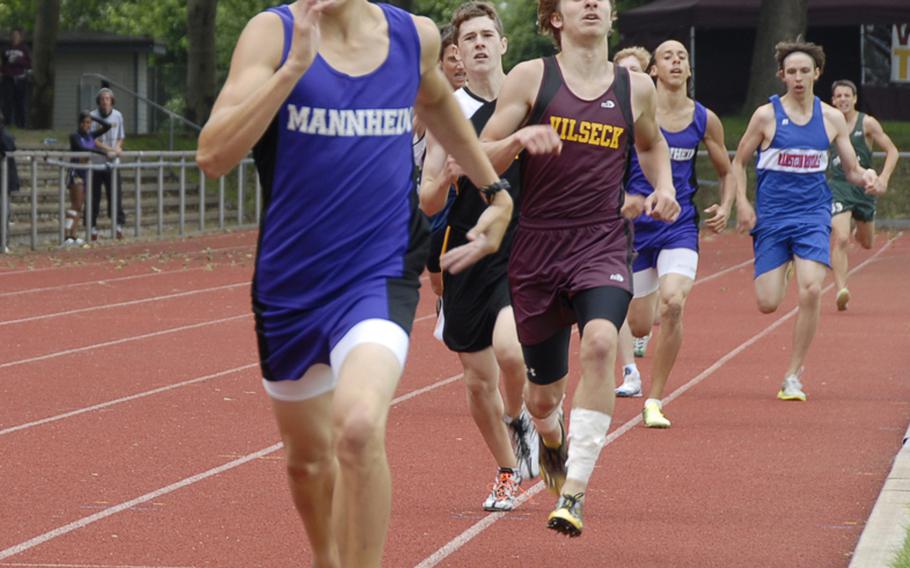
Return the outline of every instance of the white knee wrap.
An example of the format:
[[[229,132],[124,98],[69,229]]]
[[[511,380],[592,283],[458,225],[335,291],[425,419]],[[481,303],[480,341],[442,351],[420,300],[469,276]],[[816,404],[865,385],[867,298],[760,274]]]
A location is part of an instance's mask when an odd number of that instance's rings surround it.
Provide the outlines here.
[[[590,478],[597,460],[604,445],[611,422],[611,416],[601,412],[580,408],[576,408],[571,411],[568,438],[569,443],[567,465],[567,478],[587,483]]]

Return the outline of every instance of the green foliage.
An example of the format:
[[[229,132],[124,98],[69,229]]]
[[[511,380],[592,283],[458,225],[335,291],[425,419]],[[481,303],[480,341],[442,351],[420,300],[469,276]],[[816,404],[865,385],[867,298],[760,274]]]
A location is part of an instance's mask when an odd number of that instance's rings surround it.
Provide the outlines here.
[[[271,6],[278,4],[277,0],[219,0],[216,21],[216,33],[217,81],[220,85],[226,77],[235,44],[247,23],[253,16]]]
[[[34,0],[3,0],[0,4],[0,37],[4,41],[8,40],[10,30],[14,27],[22,27],[28,36],[33,31],[35,6]]]

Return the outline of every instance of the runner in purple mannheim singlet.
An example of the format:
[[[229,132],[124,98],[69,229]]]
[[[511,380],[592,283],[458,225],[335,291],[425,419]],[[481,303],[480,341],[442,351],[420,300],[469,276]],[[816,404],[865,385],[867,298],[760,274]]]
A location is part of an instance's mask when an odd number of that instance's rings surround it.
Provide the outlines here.
[[[418,279],[427,250],[425,219],[416,211],[411,144],[414,102],[419,84],[420,45],[411,15],[382,4],[389,26],[390,45],[387,60],[369,74],[354,78],[333,68],[319,55],[294,88],[254,152],[263,187],[264,205],[253,289],[263,373],[268,381],[297,380],[314,364],[330,364],[330,352],[357,323],[373,319],[392,321],[408,334],[418,298]],[[284,57],[289,52],[294,20],[288,6],[269,9],[280,16],[284,29]],[[340,224],[332,211],[343,211],[346,221]],[[300,158],[315,155],[325,156],[319,161]],[[326,170],[325,162],[339,165]],[[331,381],[321,387],[329,390]]]
[[[497,249],[511,217],[512,202],[457,105],[438,67],[439,37],[435,23],[387,5],[358,0],[301,0],[257,14],[246,26],[235,48],[229,75],[200,136],[197,162],[209,177],[222,177],[253,149],[264,198],[252,293],[264,388],[269,395],[286,453],[291,493],[311,545],[313,565],[379,567],[390,517],[391,489],[384,439],[389,408],[405,363],[427,243],[426,220],[418,211],[411,143],[415,111],[485,195],[488,204],[475,225],[477,239],[452,251],[448,266],[458,271]],[[282,565],[300,564],[287,558]]]
[[[693,200],[697,187],[695,165],[698,149],[703,142],[720,181],[720,202],[708,208],[706,226],[717,233],[725,228],[735,197],[735,181],[724,141],[723,127],[717,115],[688,96],[688,80],[691,74],[687,48],[678,41],[668,39],[657,47],[650,73],[657,80],[657,121],[668,144],[676,196],[681,208],[680,216],[672,224],[662,223],[644,214],[635,219],[634,298],[630,306],[627,326],[622,327],[620,338],[624,380],[616,393],[621,396],[641,396],[642,391],[640,374],[632,358],[632,331],[641,338],[650,334],[655,317],[660,316],[661,339],[655,351],[650,385],[643,409],[643,422],[646,427],[667,428],[671,422],[663,415],[661,401],[670,374],[682,344],[682,321],[685,303],[695,281],[698,262],[698,213]],[[646,197],[653,191],[638,163],[637,156],[633,155],[627,190],[630,194]]]
[[[521,211],[509,265],[512,302],[528,375],[526,404],[540,436],[541,477],[559,498],[547,521],[550,529],[574,536],[582,534],[584,494],[611,423],[614,402],[613,379],[617,331],[622,324],[631,295],[631,234],[622,186],[633,140],[658,189],[645,200],[633,200],[660,219],[674,221],[677,213],[667,148],[656,124],[654,87],[647,77],[615,67],[605,58],[613,13],[612,2],[576,2],[538,0],[538,20],[542,31],[552,35],[559,51],[555,57],[519,63],[507,77],[495,110],[481,136],[496,168],[504,170],[516,155],[521,154]],[[582,377],[574,397],[568,434],[563,424],[562,401],[567,389],[568,351],[572,323],[577,322],[581,337]]]

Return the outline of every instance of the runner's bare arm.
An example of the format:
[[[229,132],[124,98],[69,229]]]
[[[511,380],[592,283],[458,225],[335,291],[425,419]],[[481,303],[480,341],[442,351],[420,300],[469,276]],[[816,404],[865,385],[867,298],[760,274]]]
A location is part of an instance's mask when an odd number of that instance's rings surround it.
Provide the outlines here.
[[[526,149],[531,154],[557,153],[561,151],[562,144],[556,132],[548,125],[531,125],[522,127],[532,110],[543,74],[543,60],[533,60],[518,64],[507,76],[502,86],[494,113],[487,123],[480,137],[485,151],[498,172],[505,171],[519,153]],[[539,86],[529,90],[528,85]]]
[[[421,48],[421,83],[416,102],[417,113],[446,152],[452,155],[477,188],[483,188],[496,182],[500,179],[480,145],[473,128],[463,115],[450,89],[437,64],[440,42],[439,34],[435,24],[427,18],[415,16],[414,20],[420,38]],[[497,251],[511,219],[513,203],[508,191],[499,191],[493,198],[491,205],[482,213],[475,226],[467,235],[469,242],[450,251],[440,260],[442,268],[454,273],[464,269],[486,255]]]
[[[830,125],[834,132],[832,143],[841,161],[841,166],[848,182],[862,188],[869,194],[877,194],[882,193],[884,189],[874,170],[862,168],[859,163],[854,149],[849,137],[850,132],[843,113],[831,106],[823,103],[822,106],[826,125]]]
[[[755,226],[756,220],[755,212],[747,196],[747,185],[746,162],[751,160],[761,145],[773,138],[774,118],[773,108],[769,103],[761,106],[755,111],[739,144],[731,166],[735,178],[736,188],[737,230],[741,232],[749,231]]]
[[[717,174],[720,184],[720,204],[714,204],[704,212],[712,216],[704,222],[712,231],[719,232],[726,227],[736,194],[736,181],[731,165],[724,139],[724,130],[721,121],[713,111],[707,110],[707,126],[704,141],[710,159]]]
[[[676,192],[673,184],[668,145],[658,126],[656,118],[656,90],[650,78],[643,74],[630,73],[633,113],[638,114],[634,122],[635,145],[642,171],[655,190],[645,200],[645,213],[659,220],[673,222],[678,216],[680,208],[675,198]]]
[[[891,176],[896,167],[899,157],[899,151],[891,139],[884,131],[880,123],[873,117],[866,115],[864,122],[864,130],[872,139],[875,145],[882,149],[886,154],[885,162],[879,175],[884,190],[887,190]]]
[[[241,34],[233,54],[228,77],[217,98],[208,121],[200,134],[196,160],[208,177],[222,177],[247,154],[267,130],[275,115],[300,78],[310,66],[318,50],[319,36],[318,20],[323,8],[329,3],[325,0],[306,0],[292,5],[295,22],[291,47],[286,61],[281,65],[284,32],[280,18],[275,14],[263,13],[252,18]]]
[[[419,189],[420,209],[428,215],[433,215],[442,210],[445,205],[449,187],[453,181],[453,177],[449,171],[448,162],[448,154],[429,132],[427,138],[427,151],[421,171],[421,181]]]

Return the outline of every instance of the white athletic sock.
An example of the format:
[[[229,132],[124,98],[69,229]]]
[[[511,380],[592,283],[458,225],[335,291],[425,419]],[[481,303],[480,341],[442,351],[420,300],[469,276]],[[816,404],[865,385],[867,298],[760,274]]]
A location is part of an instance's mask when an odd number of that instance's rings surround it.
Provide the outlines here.
[[[623,367],[624,375],[624,377],[628,369],[629,373],[638,374],[638,371],[637,366],[634,362],[630,364],[626,365]]]
[[[567,465],[567,479],[579,481],[587,485],[597,460],[605,443],[606,436],[611,423],[611,416],[602,412],[580,408],[575,408],[571,411],[568,437],[569,443]]]
[[[543,439],[547,437],[554,437],[559,434],[559,407],[555,407],[553,411],[547,416],[543,418],[539,418],[532,416],[532,420],[538,433],[541,437]]]

